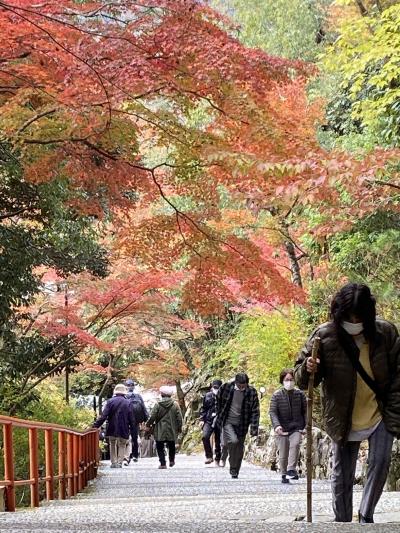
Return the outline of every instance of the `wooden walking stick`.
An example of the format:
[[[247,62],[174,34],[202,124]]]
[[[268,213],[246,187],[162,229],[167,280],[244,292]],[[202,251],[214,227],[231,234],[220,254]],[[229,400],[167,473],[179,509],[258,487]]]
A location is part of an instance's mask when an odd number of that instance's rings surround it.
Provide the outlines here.
[[[313,404],[314,382],[314,371],[309,375],[307,406],[307,432],[306,455],[307,486],[307,522],[312,522],[312,420]],[[315,336],[313,343],[311,356],[314,361],[317,359],[320,342],[320,338]]]

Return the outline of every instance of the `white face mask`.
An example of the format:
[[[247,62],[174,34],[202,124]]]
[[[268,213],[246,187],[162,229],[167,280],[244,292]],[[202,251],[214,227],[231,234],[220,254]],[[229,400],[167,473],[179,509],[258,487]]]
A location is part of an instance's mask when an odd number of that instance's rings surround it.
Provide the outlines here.
[[[354,336],[361,334],[363,330],[363,323],[355,323],[344,321],[340,324],[346,332],[351,335]]]
[[[220,389],[216,388],[212,388],[212,392],[215,396],[216,395],[218,394],[218,390]]]
[[[295,386],[295,385],[294,381],[285,381],[287,380],[283,381],[283,385],[286,390],[293,390]]]

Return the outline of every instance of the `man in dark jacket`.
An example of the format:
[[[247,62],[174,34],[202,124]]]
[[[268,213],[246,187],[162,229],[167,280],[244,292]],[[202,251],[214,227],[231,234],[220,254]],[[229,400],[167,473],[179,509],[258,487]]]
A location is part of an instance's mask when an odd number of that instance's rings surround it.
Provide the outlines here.
[[[135,384],[132,379],[127,379],[125,383],[128,390],[126,397],[129,401],[135,418],[136,423],[134,427],[131,431],[131,445],[128,443],[124,459],[124,465],[128,466],[132,458],[134,462],[138,462],[139,452],[139,443],[138,445],[139,427],[140,424],[147,421],[149,414],[144,403],[142,396],[139,394],[134,392]]]
[[[217,425],[223,432],[223,440],[229,451],[230,473],[233,478],[238,478],[239,472],[243,458],[245,438],[250,426],[250,436],[257,436],[259,423],[260,412],[258,395],[256,389],[249,385],[249,379],[246,373],[238,373],[233,382],[225,383],[220,388],[217,397]]]
[[[314,331],[301,352],[296,363],[295,372],[296,381],[301,388],[307,388],[310,373],[315,371],[314,386],[322,385],[323,425],[333,441],[333,459],[332,482],[333,506],[336,522],[347,522],[352,520],[352,494],[358,453],[361,441],[368,440],[369,446],[367,478],[359,510],[359,523],[372,523],[375,507],[381,495],[387,476],[390,464],[393,436],[400,434],[400,341],[396,327],[387,321],[376,318],[375,301],[368,287],[362,284],[350,283],[345,286],[334,296],[331,306],[331,321],[320,326]],[[310,357],[315,336],[321,338],[317,362]]]
[[[294,388],[294,369],[283,369],[280,374],[279,379],[282,387],[272,395],[270,405],[270,415],[273,428],[277,437],[279,454],[280,469],[282,477],[282,483],[289,483],[289,479],[298,479],[298,474],[296,468],[299,456],[300,445],[306,422],[307,402],[304,392]]]
[[[213,452],[210,440],[214,432],[215,463],[218,467],[221,459],[221,448],[220,429],[214,425],[217,409],[217,394],[222,384],[221,380],[216,379],[212,383],[211,390],[207,392],[203,399],[202,407],[200,411],[200,419],[203,423],[203,429],[202,427],[203,434],[202,439],[206,457],[205,464],[211,464],[213,461]]]
[[[122,465],[125,453],[126,446],[129,441],[130,430],[135,426],[136,422],[129,402],[125,397],[128,391],[124,384],[119,384],[115,386],[113,397],[107,401],[105,408],[101,416],[94,422],[93,427],[100,428],[107,419],[106,437],[108,437],[110,445],[110,452],[111,468],[122,468]]]

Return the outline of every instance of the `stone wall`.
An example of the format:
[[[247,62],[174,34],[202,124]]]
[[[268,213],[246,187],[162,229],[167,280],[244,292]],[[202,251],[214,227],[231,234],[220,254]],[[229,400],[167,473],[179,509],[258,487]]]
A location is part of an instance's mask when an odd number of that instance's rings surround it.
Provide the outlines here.
[[[245,455],[246,459],[255,464],[260,465],[272,470],[279,470],[279,463],[275,436],[272,430],[264,428],[260,428],[258,439],[251,439],[247,442]],[[332,453],[331,440],[327,434],[317,427],[313,427],[312,433],[313,435],[312,457],[313,463],[313,478],[322,480],[330,478],[332,467]],[[393,444],[391,465],[386,486],[386,490],[395,491],[400,491],[400,440],[395,440]],[[360,448],[359,459],[357,465],[355,483],[363,485],[365,482],[367,466],[368,446],[368,442],[363,442]],[[301,446],[298,467],[299,475],[306,476],[306,439],[304,436]]]

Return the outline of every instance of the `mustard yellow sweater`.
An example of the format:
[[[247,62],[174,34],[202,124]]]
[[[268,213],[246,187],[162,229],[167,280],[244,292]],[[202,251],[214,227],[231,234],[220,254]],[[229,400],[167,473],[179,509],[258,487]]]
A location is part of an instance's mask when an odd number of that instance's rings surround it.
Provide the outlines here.
[[[355,400],[352,416],[352,431],[357,431],[370,428],[377,424],[381,417],[378,407],[375,393],[374,393],[357,372],[357,384]],[[366,340],[360,347],[360,362],[363,367],[369,376],[374,379],[373,373],[371,368],[369,354],[369,345]]]

